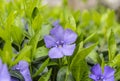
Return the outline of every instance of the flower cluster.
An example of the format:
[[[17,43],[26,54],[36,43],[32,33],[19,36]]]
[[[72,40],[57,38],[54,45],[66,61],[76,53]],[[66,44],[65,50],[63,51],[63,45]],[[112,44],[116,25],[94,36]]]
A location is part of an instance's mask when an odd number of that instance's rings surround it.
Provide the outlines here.
[[[50,35],[46,35],[44,38],[45,43],[47,48],[51,48],[49,52],[49,57],[52,58],[62,58],[64,56],[71,56],[73,53],[75,48],[75,44],[72,44],[76,41],[77,37],[77,34],[71,30],[69,29],[64,30],[59,24],[59,21],[57,21],[53,23],[54,28],[50,31]],[[92,67],[91,72],[92,72],[89,77],[95,81],[114,81],[114,73],[115,73],[114,69],[110,68],[112,67],[106,66],[104,68],[104,73],[102,73],[102,70],[99,64],[96,64],[96,65]]]
[[[56,58],[61,58],[65,56],[70,56],[72,55],[74,51],[76,46],[74,42],[75,42],[77,38],[77,34],[70,29],[66,29],[64,30],[61,26],[60,24],[59,26],[59,21],[57,21],[53,23],[54,28],[50,30],[50,35],[47,35],[44,37],[44,41],[47,48],[50,48],[50,50],[48,54],[51,59]],[[92,80],[97,81],[114,81],[114,73],[115,73],[114,69],[109,66],[105,66],[104,68],[104,72],[102,72],[102,70],[99,64],[94,65],[91,69],[91,74],[89,76]],[[12,71],[13,70],[20,72],[24,79],[24,81],[32,81],[32,80],[29,69],[29,64],[25,61],[20,60],[18,64],[12,67]],[[20,81],[17,78],[11,77],[6,64],[2,64],[2,62],[0,59],[0,81]]]

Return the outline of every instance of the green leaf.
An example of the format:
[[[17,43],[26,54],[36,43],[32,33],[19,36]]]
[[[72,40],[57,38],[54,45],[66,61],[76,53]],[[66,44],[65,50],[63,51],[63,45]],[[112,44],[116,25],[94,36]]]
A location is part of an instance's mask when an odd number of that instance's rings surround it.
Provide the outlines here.
[[[115,77],[116,81],[119,81],[120,79],[120,67],[116,68],[116,70]]]
[[[39,30],[41,27],[42,21],[43,23],[43,18],[41,14],[37,15],[33,20],[32,23],[32,27],[34,30],[35,31]]]
[[[32,76],[35,77],[41,73],[45,68],[48,64],[49,62],[49,58],[46,60],[45,61],[40,67],[37,71],[38,72],[34,72],[36,73]]]
[[[24,78],[22,74],[18,71],[14,70],[10,70],[10,76],[14,77],[15,78],[21,80],[19,81],[24,81]]]
[[[78,60],[84,60],[87,55],[96,47],[97,43],[96,43],[92,45],[87,48],[83,48],[83,49],[77,52],[77,53],[73,58],[71,65],[75,63],[73,62],[76,62]]]
[[[39,11],[40,10],[36,7],[35,7],[32,13],[32,18],[34,19],[37,15]]]
[[[0,28],[0,36],[3,40],[7,40],[8,38],[7,39],[7,34],[4,29],[3,30],[1,26]]]
[[[49,34],[51,29],[52,29],[52,26],[48,24],[46,25],[42,25],[41,30],[41,34],[42,38],[46,35],[48,35]]]
[[[112,63],[111,61],[110,64],[112,67],[119,66],[120,66],[120,54],[117,54],[113,60],[112,59]]]
[[[41,30],[40,28],[30,40],[29,45],[33,46],[32,47],[32,51],[31,60],[33,60],[37,47],[38,41],[40,40],[41,34]]]
[[[48,65],[49,66],[58,66],[60,65],[56,62],[52,61],[50,61]]]
[[[79,22],[81,14],[80,10],[75,11],[77,12],[73,12],[73,15],[76,22],[77,24]]]
[[[61,68],[58,72],[57,77],[57,81],[75,81],[72,75],[69,71],[67,66],[65,66]]]
[[[33,14],[34,9],[37,5],[39,2],[39,0],[26,0],[28,1],[25,0],[25,12],[27,17],[31,19]]]
[[[83,28],[84,27],[88,25],[90,21],[90,17],[91,19],[90,14],[87,10],[86,10],[82,12],[82,19],[81,17],[82,23]]]
[[[50,75],[51,77],[52,69],[49,70],[49,71],[42,76],[40,78],[38,81],[49,81]]]
[[[92,51],[87,57],[86,59],[88,63],[92,64],[96,64],[97,63],[101,64],[102,61],[99,55],[96,51]]]
[[[109,60],[112,61],[114,59],[116,51],[116,43],[113,31],[111,31],[111,32],[108,39],[108,48],[109,56]]]
[[[91,46],[87,48],[85,48],[81,50],[74,56],[70,65],[70,69],[72,70],[72,73],[75,78],[76,81],[80,81],[81,80],[82,81],[80,77],[81,77],[81,76],[80,72],[83,71],[79,69],[82,69],[80,67],[84,67],[84,65],[85,64],[81,64],[80,66],[81,61],[84,60],[85,60],[86,56],[96,47],[97,43],[95,44],[94,44]],[[82,66],[82,65],[83,65],[83,66]]]
[[[15,12],[11,12],[8,16],[5,23],[5,28],[10,31],[11,30],[9,30],[11,26],[14,22],[15,18],[17,14],[17,11],[13,11]]]
[[[92,39],[93,39],[93,38],[96,34],[96,32],[92,34],[84,40],[84,43],[86,43]]]
[[[10,12],[10,13],[6,19],[4,23],[1,23],[5,25],[2,27],[0,27],[1,33],[0,34],[2,38],[6,41],[10,41],[11,39],[11,33],[10,35],[11,31],[11,26],[13,25],[17,12],[15,10],[14,12]],[[3,35],[3,36],[2,37],[2,35]]]
[[[113,10],[110,11],[110,9],[108,12],[106,21],[108,26],[112,26],[114,22],[115,18],[115,14]]]
[[[7,41],[4,46],[3,50],[1,52],[0,50],[0,55],[2,58],[3,62],[7,63],[9,66],[11,64],[13,53],[12,54],[12,49],[11,42],[9,41]]]
[[[22,28],[14,26],[13,26],[11,30],[11,35],[12,37],[14,42],[18,45],[20,45],[23,40],[24,36],[24,32]]]
[[[31,46],[25,46],[20,52],[17,56],[15,60],[11,63],[11,66],[15,65],[21,60],[31,61],[30,60],[31,48]]]
[[[37,48],[35,55],[35,58],[37,58],[45,56],[49,55],[48,54],[48,49],[46,47],[42,46],[42,47]]]
[[[101,22],[101,14],[96,11],[94,11],[92,15],[92,18],[96,25],[100,26]]]
[[[72,66],[71,70],[73,75],[75,79],[75,81],[84,81],[82,80],[87,81],[91,81],[89,77],[88,78],[89,72],[88,74],[89,70],[87,64],[84,60],[80,60],[76,61],[76,63]]]
[[[68,9],[64,8],[61,14],[61,18],[60,16],[62,23],[66,24],[65,25],[65,28],[68,28],[74,31],[76,31],[76,22],[73,15],[72,15]]]
[[[69,28],[73,30],[74,31],[76,31],[76,23],[74,17],[72,15],[68,14],[66,18],[66,21],[65,28]]]

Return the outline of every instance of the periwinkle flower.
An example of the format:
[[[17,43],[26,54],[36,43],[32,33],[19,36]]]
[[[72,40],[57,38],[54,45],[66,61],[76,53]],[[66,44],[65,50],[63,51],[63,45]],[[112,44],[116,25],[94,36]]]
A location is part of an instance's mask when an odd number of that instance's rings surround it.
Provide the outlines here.
[[[11,81],[11,78],[6,64],[2,64],[2,61],[0,59],[0,81]]]
[[[44,38],[45,43],[47,48],[51,48],[49,52],[49,57],[52,58],[62,58],[64,56],[71,56],[73,53],[75,48],[75,44],[72,44],[76,41],[77,37],[77,34],[71,30],[69,29],[64,30],[61,26],[60,26],[58,21],[57,21],[53,23],[54,28],[52,30],[51,28],[50,35],[46,35]]]
[[[104,72],[102,74],[102,70],[99,64],[94,65],[91,69],[91,73],[89,77],[95,81],[114,81],[114,73],[115,73],[114,69],[108,66],[105,66],[104,68]]]
[[[20,72],[23,76],[25,80],[26,81],[32,81],[29,69],[29,64],[25,61],[20,61],[18,64],[13,67],[13,70],[16,70]]]

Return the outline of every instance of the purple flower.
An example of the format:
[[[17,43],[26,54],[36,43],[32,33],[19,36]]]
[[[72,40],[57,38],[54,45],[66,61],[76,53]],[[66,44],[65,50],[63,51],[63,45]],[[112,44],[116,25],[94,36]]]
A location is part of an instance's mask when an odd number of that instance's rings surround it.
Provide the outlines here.
[[[94,65],[91,69],[91,73],[89,77],[95,81],[114,81],[114,73],[115,73],[114,69],[110,68],[112,67],[106,66],[104,68],[104,72],[102,74],[102,70],[99,64]]]
[[[13,67],[13,70],[17,70],[20,71],[20,72],[23,76],[25,80],[26,81],[32,81],[29,69],[29,64],[25,61],[20,61],[18,64]]]
[[[2,64],[2,61],[0,59],[0,81],[11,81],[10,75],[8,71],[7,65],[6,64]]]
[[[49,52],[49,57],[52,58],[62,58],[64,56],[71,56],[73,53],[75,48],[75,44],[72,44],[76,41],[77,35],[77,34],[71,30],[69,29],[64,30],[59,24],[59,21],[57,21],[53,23],[54,28],[50,31],[50,35],[46,35],[44,38],[45,43],[47,48],[51,48]]]

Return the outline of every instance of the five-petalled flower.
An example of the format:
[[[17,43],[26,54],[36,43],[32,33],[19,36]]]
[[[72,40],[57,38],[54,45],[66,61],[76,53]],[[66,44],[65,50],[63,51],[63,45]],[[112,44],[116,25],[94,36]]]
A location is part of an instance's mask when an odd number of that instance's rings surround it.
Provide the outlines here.
[[[65,30],[60,26],[58,21],[57,21],[53,23],[54,28],[50,31],[50,35],[46,35],[44,38],[45,44],[47,48],[51,48],[48,55],[49,55],[50,58],[62,58],[64,56],[71,56],[73,54],[75,47],[74,41],[75,42],[77,38],[77,34],[70,29],[67,29]]]
[[[108,66],[105,66],[104,68],[104,72],[102,74],[102,70],[99,64],[94,65],[91,69],[91,73],[89,77],[95,81],[114,81],[114,73],[115,73],[114,69]]]

